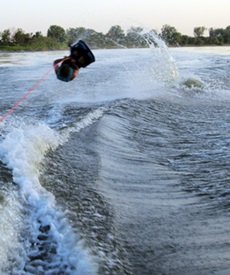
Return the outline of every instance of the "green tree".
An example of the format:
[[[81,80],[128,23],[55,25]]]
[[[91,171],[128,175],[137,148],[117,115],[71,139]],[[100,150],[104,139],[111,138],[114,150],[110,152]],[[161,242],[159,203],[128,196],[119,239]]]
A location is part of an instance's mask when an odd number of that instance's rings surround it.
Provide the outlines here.
[[[15,32],[13,36],[13,39],[14,43],[19,44],[24,44],[25,42],[25,32],[20,28],[18,28]]]
[[[189,44],[189,36],[187,35],[182,35],[181,38],[181,45],[185,45],[185,46]]]
[[[143,30],[143,28],[141,27],[137,27],[131,26],[130,29],[128,29],[127,33],[133,33],[140,34]]]
[[[225,38],[226,30],[227,29],[220,28],[216,29],[210,28],[209,31],[209,36],[213,38],[214,36],[218,42],[217,46],[218,45],[222,45],[227,42],[224,41],[228,40],[226,36]]]
[[[69,45],[70,44],[74,43],[76,40],[83,39],[84,35],[85,37],[84,33],[86,32],[86,29],[82,27],[78,27],[80,28],[70,28],[66,30],[66,32]]]
[[[77,28],[70,28],[66,30],[66,31],[68,42],[70,45],[76,41],[80,39],[84,40],[86,43],[90,45],[90,47],[95,48],[109,48],[114,47],[114,43],[106,37],[103,33],[97,32],[96,31],[92,29],[88,29],[81,27]]]
[[[31,33],[26,33],[20,28],[18,28],[14,34],[13,37],[13,42],[18,45],[24,45],[31,44],[33,39],[33,34]]]
[[[179,41],[181,38],[181,34],[178,32],[177,31],[175,27],[171,26],[166,24],[166,25],[163,26],[161,30],[161,36],[164,41],[170,45],[174,45],[179,43]]]
[[[3,31],[1,35],[1,41],[4,45],[12,43],[11,42],[11,33],[9,29],[7,29]]]
[[[125,38],[125,44],[128,48],[145,47],[147,46],[147,42],[146,42],[144,37],[141,33],[143,30],[143,28],[139,27],[131,27],[127,32],[127,34]]]
[[[215,29],[211,28],[209,30],[209,35],[212,36],[219,37],[223,36],[225,30],[222,28]]]
[[[123,42],[125,38],[125,34],[123,29],[118,25],[114,26],[112,26],[106,35],[106,37],[118,43],[122,43]]]
[[[42,33],[39,31],[37,31],[33,36],[33,38],[37,39],[41,39],[39,38],[43,37]]]
[[[47,37],[53,38],[54,39],[61,43],[66,42],[67,38],[65,31],[63,28],[57,25],[51,25],[48,30],[47,33]]]
[[[209,45],[219,45],[220,43],[217,37],[213,36],[210,36],[206,37],[206,44]]]
[[[194,44],[198,46],[203,46],[205,44],[203,39],[201,38],[203,37],[195,37]]]
[[[202,27],[196,27],[194,28],[194,32],[193,32],[195,37],[202,37],[203,36],[206,29],[203,25]]]
[[[226,44],[230,44],[230,26],[227,26],[225,30],[224,31],[223,35],[224,43]]]

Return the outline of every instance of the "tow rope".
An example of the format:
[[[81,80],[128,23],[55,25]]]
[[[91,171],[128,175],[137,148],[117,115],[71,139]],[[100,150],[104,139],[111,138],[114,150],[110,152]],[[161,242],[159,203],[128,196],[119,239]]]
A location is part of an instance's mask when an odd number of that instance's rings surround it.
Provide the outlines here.
[[[26,97],[28,97],[31,92],[43,81],[46,77],[57,65],[65,60],[65,59],[56,64],[50,69],[35,83],[28,91],[14,106],[1,118],[0,117],[0,122],[3,122],[7,116],[9,116],[21,103]],[[68,59],[67,57],[66,59]]]

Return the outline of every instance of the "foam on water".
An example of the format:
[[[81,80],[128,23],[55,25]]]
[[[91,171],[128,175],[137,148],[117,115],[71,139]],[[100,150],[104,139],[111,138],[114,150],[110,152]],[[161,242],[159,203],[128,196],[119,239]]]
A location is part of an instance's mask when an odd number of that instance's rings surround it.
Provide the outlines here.
[[[101,107],[89,113],[83,118],[79,121],[73,124],[73,126],[67,128],[62,131],[62,137],[66,139],[66,140],[68,139],[70,134],[75,132],[79,132],[83,129],[94,123],[96,121],[101,118],[104,113],[106,109],[106,107]]]
[[[1,215],[0,238],[1,247],[0,252],[0,260],[2,271],[12,272],[12,274],[24,274],[24,272],[31,272],[32,274],[37,270],[43,272],[48,270],[54,272],[62,272],[62,274],[95,274],[97,268],[95,262],[76,234],[65,217],[65,212],[56,204],[55,197],[42,186],[40,181],[39,166],[48,150],[53,150],[68,140],[70,132],[61,135],[44,124],[33,124],[31,125],[26,125],[16,128],[12,128],[0,145],[0,155],[1,159],[12,171],[13,181],[18,185],[18,190],[11,194],[5,194],[4,196],[7,203],[0,208]],[[75,126],[75,131],[79,131],[97,118],[92,115],[90,116]],[[8,256],[15,250],[11,257]]]
[[[12,260],[12,253],[20,250],[19,246],[20,230],[22,226],[21,211],[21,205],[16,199],[17,195],[14,191],[10,192],[6,189],[1,191],[0,217],[0,233],[1,231],[0,238],[0,267],[3,268],[7,266],[10,258]]]

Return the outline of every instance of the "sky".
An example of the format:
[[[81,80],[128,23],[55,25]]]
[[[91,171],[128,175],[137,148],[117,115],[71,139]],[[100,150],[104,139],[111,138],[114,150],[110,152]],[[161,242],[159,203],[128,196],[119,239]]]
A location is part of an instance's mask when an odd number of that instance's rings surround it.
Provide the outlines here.
[[[180,33],[192,36],[194,27],[204,26],[208,29],[212,27],[215,28],[226,28],[230,23],[230,0],[134,0],[41,0],[37,1],[33,0],[0,0],[0,32],[6,29],[13,31],[20,28],[27,32],[33,33],[40,31],[46,36],[48,28],[52,25],[58,25],[66,29],[80,27],[91,28],[98,32],[107,33],[112,25],[120,25],[124,31],[128,30],[131,26],[149,29],[154,29],[160,32],[163,25],[167,24],[174,27]]]

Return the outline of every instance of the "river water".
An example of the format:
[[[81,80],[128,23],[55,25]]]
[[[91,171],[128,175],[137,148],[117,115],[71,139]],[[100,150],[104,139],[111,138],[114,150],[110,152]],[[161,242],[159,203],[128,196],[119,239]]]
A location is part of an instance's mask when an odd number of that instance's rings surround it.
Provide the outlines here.
[[[163,43],[144,49],[94,50],[96,62],[81,70],[77,78],[69,83],[59,82],[52,71],[31,93],[0,125],[0,274],[132,274],[136,275],[153,274],[230,274],[230,202],[230,111],[230,47],[196,48],[167,48]],[[52,61],[69,53],[56,51],[33,53],[0,53],[0,76],[1,90],[0,113],[2,117],[52,66]]]

